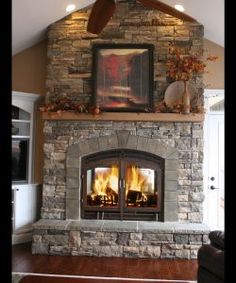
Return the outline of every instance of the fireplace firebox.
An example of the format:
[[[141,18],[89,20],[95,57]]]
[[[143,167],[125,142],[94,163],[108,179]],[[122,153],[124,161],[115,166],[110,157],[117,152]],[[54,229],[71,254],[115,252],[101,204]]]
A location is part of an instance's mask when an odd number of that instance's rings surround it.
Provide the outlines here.
[[[87,219],[106,219],[129,220],[142,220],[163,221],[163,205],[164,159],[145,152],[133,150],[119,149],[100,152],[95,154],[92,154],[82,158],[82,195],[81,200],[82,214],[82,218]]]

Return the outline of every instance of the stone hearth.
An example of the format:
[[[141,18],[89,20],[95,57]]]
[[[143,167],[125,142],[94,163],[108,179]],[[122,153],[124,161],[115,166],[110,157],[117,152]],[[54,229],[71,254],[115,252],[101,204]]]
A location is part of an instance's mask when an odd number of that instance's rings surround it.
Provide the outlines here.
[[[197,259],[197,252],[201,245],[207,243],[209,230],[204,224],[189,224],[168,222],[164,223],[156,222],[96,220],[89,220],[73,221],[67,220],[63,221],[59,220],[41,220],[34,225],[35,232],[32,250],[33,254],[67,255],[82,256],[80,255],[93,256],[123,257],[158,258],[172,258]]]

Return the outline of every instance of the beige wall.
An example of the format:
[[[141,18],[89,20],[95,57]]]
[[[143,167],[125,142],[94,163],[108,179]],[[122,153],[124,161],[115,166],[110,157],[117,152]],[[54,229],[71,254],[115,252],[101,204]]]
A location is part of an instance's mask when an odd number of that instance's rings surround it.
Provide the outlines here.
[[[41,95],[45,95],[46,91],[45,83],[46,75],[46,59],[47,41],[45,40],[38,44],[19,53],[13,57],[12,62],[12,89],[16,91],[20,91],[40,94]]]
[[[204,74],[204,80],[205,88],[210,89],[224,89],[224,48],[206,39],[204,39],[204,49],[206,49],[206,54],[215,56],[219,56],[217,60],[212,62],[208,61],[207,62],[206,71],[209,72]]]
[[[47,51],[47,41],[45,40],[38,44],[19,53],[12,58],[12,90],[39,94],[44,98],[46,91],[45,83],[46,77]],[[36,126],[35,163],[35,182],[42,183],[42,179],[43,157],[43,124],[41,112],[37,110]]]

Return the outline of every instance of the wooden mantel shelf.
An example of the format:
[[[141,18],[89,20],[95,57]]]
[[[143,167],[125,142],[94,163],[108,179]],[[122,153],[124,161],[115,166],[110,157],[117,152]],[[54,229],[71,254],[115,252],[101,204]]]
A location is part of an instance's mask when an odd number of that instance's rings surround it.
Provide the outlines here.
[[[204,114],[200,113],[193,113],[186,115],[187,114],[169,113],[144,113],[110,112],[105,112],[98,115],[94,115],[87,113],[65,112],[60,116],[55,113],[49,113],[43,112],[43,120],[69,120],[92,121],[148,121],[153,122],[151,121],[170,122],[204,122]]]

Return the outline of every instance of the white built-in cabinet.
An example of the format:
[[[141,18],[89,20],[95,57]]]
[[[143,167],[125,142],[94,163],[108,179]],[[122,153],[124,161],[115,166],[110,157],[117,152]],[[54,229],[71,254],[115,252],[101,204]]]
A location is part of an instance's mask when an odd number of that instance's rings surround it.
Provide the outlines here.
[[[12,209],[13,207],[12,215],[12,244],[16,244],[31,241],[32,239],[32,224],[39,219],[40,206],[41,192],[41,187],[37,184],[28,184],[24,185],[12,185]]]
[[[32,225],[39,217],[41,197],[41,185],[34,183],[34,152],[37,144],[35,138],[35,126],[37,101],[40,96],[35,94],[13,91],[12,94],[12,244],[22,243],[32,240]]]

